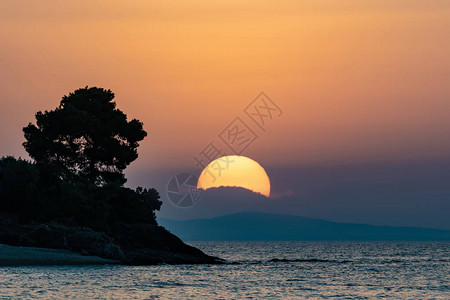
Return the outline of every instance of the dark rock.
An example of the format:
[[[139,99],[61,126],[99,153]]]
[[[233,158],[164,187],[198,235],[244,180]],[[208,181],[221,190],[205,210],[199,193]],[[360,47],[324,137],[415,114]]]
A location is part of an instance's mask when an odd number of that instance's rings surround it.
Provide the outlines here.
[[[206,255],[198,249],[185,244],[177,237],[160,226],[149,224],[116,224],[111,233],[99,232],[87,227],[80,227],[54,222],[46,224],[21,224],[14,215],[0,214],[0,243],[9,245],[58,249],[66,249],[86,255],[92,255],[110,259],[119,260],[126,264],[140,265],[161,264],[214,264],[223,263],[223,260]]]
[[[224,261],[220,259],[206,255],[203,252],[196,248],[185,244],[177,237],[169,232],[164,228],[160,226],[148,224],[125,224],[117,224],[114,233],[115,238],[126,254],[126,263],[133,264],[158,264],[162,263],[171,264],[214,264],[223,263]]]

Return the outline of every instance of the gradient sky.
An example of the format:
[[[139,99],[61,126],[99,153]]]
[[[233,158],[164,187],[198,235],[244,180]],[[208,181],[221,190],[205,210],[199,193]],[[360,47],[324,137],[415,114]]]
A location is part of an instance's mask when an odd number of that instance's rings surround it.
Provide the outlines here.
[[[142,121],[149,135],[141,144],[138,160],[128,169],[129,185],[153,185],[162,190],[169,174],[194,169],[193,158],[237,116],[245,117],[243,110],[262,90],[274,100],[285,113],[269,125],[266,132],[255,129],[259,137],[244,153],[268,169],[289,170],[290,188],[282,178],[289,171],[273,172],[278,178],[271,177],[273,190],[281,195],[303,195],[309,187],[298,188],[304,177],[292,175],[293,168],[298,174],[334,166],[349,166],[344,173],[356,166],[363,170],[369,165],[421,165],[428,162],[437,168],[450,159],[450,58],[450,1],[312,1],[174,1],[158,2],[139,0],[115,1],[83,0],[49,1],[16,0],[0,2],[0,155],[27,156],[21,145],[23,141],[22,127],[34,119],[35,111],[55,108],[63,95],[86,85],[108,88],[115,92],[118,107],[131,117]],[[403,184],[399,184],[399,190],[410,190]],[[314,215],[340,218],[338,212],[334,215]],[[370,200],[364,209],[371,211]],[[319,178],[317,185],[327,181]],[[377,220],[383,222],[383,213]]]

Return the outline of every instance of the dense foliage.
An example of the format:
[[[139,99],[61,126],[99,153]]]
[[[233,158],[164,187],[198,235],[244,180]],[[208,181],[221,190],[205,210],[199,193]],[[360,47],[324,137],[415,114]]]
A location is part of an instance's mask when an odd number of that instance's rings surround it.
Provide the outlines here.
[[[99,88],[91,88],[85,87],[63,97],[59,106],[55,110],[36,113],[36,125],[31,123],[23,129],[26,140],[24,147],[32,158],[37,162],[62,166],[73,174],[82,176],[94,183],[106,183],[119,180],[125,182],[122,172],[138,156],[137,152],[138,142],[144,139],[147,134],[143,129],[142,123],[135,119],[127,122],[127,117],[123,112],[116,108],[116,104],[113,100],[115,95],[110,91]]]
[[[157,190],[138,188],[134,190],[123,186],[126,180],[122,172],[127,165],[137,158],[137,145],[147,134],[138,120],[127,121],[126,115],[121,112],[112,101],[114,94],[110,91],[97,88],[83,88],[63,98],[59,107],[53,111],[40,112],[36,114],[37,126],[30,123],[24,130],[26,140],[24,147],[35,161],[32,162],[11,157],[0,158],[0,211],[17,213],[23,221],[47,221],[56,220],[108,231],[116,222],[156,224],[154,211],[160,209],[162,203]]]

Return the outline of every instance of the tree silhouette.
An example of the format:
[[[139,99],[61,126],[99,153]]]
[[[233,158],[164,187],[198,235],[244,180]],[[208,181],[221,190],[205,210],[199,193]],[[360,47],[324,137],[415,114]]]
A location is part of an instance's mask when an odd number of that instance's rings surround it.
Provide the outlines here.
[[[116,225],[122,222],[129,223],[143,223],[156,225],[155,210],[159,210],[162,204],[159,193],[154,189],[138,188],[134,190],[123,186],[126,180],[122,171],[137,158],[137,147],[146,135],[142,123],[135,119],[128,121],[126,115],[116,107],[113,93],[109,90],[94,87],[90,88],[86,87],[64,96],[59,106],[55,110],[36,113],[36,125],[31,123],[23,129],[26,140],[23,145],[34,161],[27,161],[10,157],[0,158],[0,212],[15,213],[23,222],[38,221],[55,221],[70,225],[82,225],[107,232],[113,231]]]
[[[126,114],[116,108],[116,104],[113,100],[115,95],[110,90],[94,87],[86,87],[77,90],[62,98],[59,106],[55,110],[36,113],[36,125],[31,123],[23,129],[26,140],[23,145],[31,157],[39,164],[47,164],[60,169],[60,176],[75,175],[86,179],[90,182],[101,185],[111,182],[119,182],[122,186],[126,180],[123,174],[123,170],[138,157],[137,150],[139,143],[147,134],[143,129],[143,124],[135,119],[128,121]]]

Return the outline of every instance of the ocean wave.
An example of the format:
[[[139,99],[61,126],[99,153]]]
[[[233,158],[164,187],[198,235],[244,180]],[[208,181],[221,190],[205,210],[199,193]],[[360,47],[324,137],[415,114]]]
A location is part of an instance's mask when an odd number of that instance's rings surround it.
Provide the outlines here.
[[[230,261],[226,263],[230,265],[252,264],[256,264],[277,263],[296,263],[300,262],[307,263],[350,263],[354,261],[348,260],[335,260],[321,259],[311,258],[313,259],[295,258],[291,259],[285,258],[273,258],[269,260],[250,260],[234,261]]]
[[[286,263],[293,262],[301,262],[320,263],[349,263],[353,262],[349,260],[340,260],[342,261],[337,260],[319,259],[311,258],[313,259],[304,259],[296,258],[292,259],[282,258],[274,258],[268,261],[271,262],[288,262]]]

